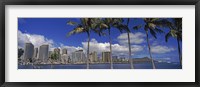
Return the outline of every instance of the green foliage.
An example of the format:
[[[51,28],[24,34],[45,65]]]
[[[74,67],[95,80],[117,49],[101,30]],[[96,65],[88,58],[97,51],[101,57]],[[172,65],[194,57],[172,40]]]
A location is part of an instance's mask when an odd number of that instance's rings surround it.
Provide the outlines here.
[[[173,22],[169,22],[171,23],[167,26],[171,29],[169,31],[165,36],[165,41],[168,42],[168,39],[171,37],[177,38],[178,40],[182,41],[182,19],[180,18],[175,18],[171,21]]]
[[[169,27],[166,25],[169,25],[169,23],[166,19],[154,18],[145,18],[143,19],[145,23],[145,25],[140,25],[142,24],[133,27],[134,30],[138,30],[142,28],[142,26],[144,26],[144,30],[148,33],[148,31],[149,31],[151,35],[155,38],[157,38],[157,35],[155,34],[159,33],[163,33],[165,32],[161,29],[158,29],[164,27]]]
[[[19,50],[18,48],[18,58],[19,58],[23,55],[24,51],[21,47]]]
[[[51,59],[53,60],[57,60],[59,58],[59,54],[55,53],[52,53],[50,56]]]

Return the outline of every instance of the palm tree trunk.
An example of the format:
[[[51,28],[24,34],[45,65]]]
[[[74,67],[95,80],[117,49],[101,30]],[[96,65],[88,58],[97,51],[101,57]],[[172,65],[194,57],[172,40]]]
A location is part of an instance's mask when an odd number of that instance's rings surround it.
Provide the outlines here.
[[[111,69],[113,69],[113,65],[112,56],[112,45],[111,47],[112,43],[112,40],[110,34],[110,29],[107,30],[109,30],[109,34],[110,46],[110,59]]]
[[[149,41],[148,32],[149,31],[146,31],[147,41],[149,52],[150,56],[153,69],[156,69],[153,58],[152,57],[150,45]]]
[[[133,62],[131,56],[131,51],[130,38],[130,32],[126,33],[128,34],[128,39],[129,51],[129,60],[131,67],[131,69],[134,69]]]
[[[90,34],[88,32],[88,41],[87,54],[87,69],[89,69],[89,54],[90,50],[89,52],[90,39]]]
[[[177,45],[178,43],[178,48],[179,58],[180,64],[182,67],[182,56],[180,46],[179,39],[177,37],[177,43],[178,41]]]
[[[127,32],[128,37],[128,41],[129,51],[129,60],[131,67],[131,69],[134,69],[133,62],[131,56],[131,50],[130,37],[130,31]],[[127,22],[127,27],[129,24],[130,19],[128,17]]]

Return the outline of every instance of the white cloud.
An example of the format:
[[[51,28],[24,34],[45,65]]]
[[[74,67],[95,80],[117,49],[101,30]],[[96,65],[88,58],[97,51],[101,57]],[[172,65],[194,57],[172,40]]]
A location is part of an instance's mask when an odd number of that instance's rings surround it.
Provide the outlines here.
[[[25,43],[30,42],[35,46],[33,47],[38,47],[44,44],[49,44],[50,47],[53,47],[54,41],[52,39],[48,39],[46,38],[42,35],[33,34],[23,33],[19,30],[18,31],[18,46],[22,48],[24,47]]]
[[[87,46],[88,44],[86,40],[86,42],[82,42],[82,47],[69,46],[63,45],[65,44],[60,43],[60,45],[56,45],[52,39],[49,39],[42,35],[32,34],[26,33],[22,33],[22,32],[18,30],[18,47],[22,47],[23,48],[25,43],[27,42],[31,42],[35,47],[38,47],[44,44],[49,44],[50,46],[50,48],[48,48],[52,51],[55,48],[61,48],[59,49],[66,48],[67,48],[68,53],[70,54],[75,51],[78,50],[83,49],[86,54],[87,50]],[[101,54],[101,53],[106,51],[110,51],[110,44],[107,42],[101,43],[99,42],[95,39],[91,39],[90,44],[90,52],[96,51],[100,56]],[[117,44],[112,44],[113,55],[119,55],[117,56],[124,55],[128,55],[129,50],[128,47],[129,46]],[[144,47],[139,45],[132,45],[131,47],[132,55],[137,52],[142,51]]]
[[[156,46],[151,46],[151,49],[152,53],[166,53],[176,50],[174,48],[165,46],[158,45]]]
[[[83,49],[82,47],[69,46],[65,46],[64,44],[60,44],[60,47],[61,49],[66,48],[67,49],[67,53],[70,54],[73,52],[75,52],[75,51]],[[85,53],[85,50],[84,51]]]
[[[142,32],[138,32],[136,33],[130,33],[130,43],[133,44],[140,44],[145,42],[145,34],[141,33]],[[128,38],[127,33],[123,33],[121,34],[117,37],[117,38],[120,44],[128,44]]]
[[[56,45],[52,39],[49,39],[42,35],[33,34],[23,33],[19,30],[18,31],[18,47],[20,48],[24,48],[25,43],[29,42],[33,44],[35,46],[33,47],[38,47],[44,44],[48,44],[49,46],[49,50],[52,51],[56,48],[62,49],[63,48],[67,48],[68,53],[70,54],[75,51],[77,50],[84,49],[81,47],[69,46],[65,46],[65,45],[61,43],[60,45]]]
[[[101,43],[97,42],[94,38],[92,40],[91,38],[90,45],[90,52],[96,51],[97,52],[99,53],[97,54],[101,54],[101,53],[106,51],[110,51],[110,44],[107,42]],[[113,55],[119,55],[117,56],[122,55],[128,55],[129,50],[127,46],[122,45],[118,44],[112,44],[112,47]],[[132,45],[131,48],[132,46],[131,51],[132,49],[132,54],[134,54],[136,52],[142,51],[143,49],[143,47],[138,45]],[[87,50],[88,43],[86,42],[82,42],[83,48],[85,50]]]

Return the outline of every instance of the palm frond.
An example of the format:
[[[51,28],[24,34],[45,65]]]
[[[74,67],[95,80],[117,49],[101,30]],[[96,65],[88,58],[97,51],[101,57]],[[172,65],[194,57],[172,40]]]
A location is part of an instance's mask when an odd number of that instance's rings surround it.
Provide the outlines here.
[[[67,38],[68,37],[74,34],[86,32],[85,31],[83,27],[77,27],[75,28],[67,34]]]
[[[157,28],[155,28],[154,31],[160,33],[161,34],[162,33],[166,33],[162,30]]]
[[[106,29],[110,27],[108,25],[104,23],[100,23],[100,27],[99,25],[100,29],[104,29],[105,28]]]
[[[77,25],[78,23],[72,21],[68,21],[67,24],[70,25]]]
[[[153,22],[159,20],[159,18],[152,18],[151,17],[150,22]]]
[[[149,29],[152,36],[157,39],[155,31],[153,29]]]
[[[173,37],[177,37],[177,31],[173,29],[172,30],[171,28],[170,33],[172,36]]]
[[[138,30],[143,26],[141,25],[136,25],[138,26],[134,26],[133,28],[134,30]]]
[[[168,39],[173,36],[171,34],[169,31],[165,36],[165,41],[168,42]]]
[[[124,29],[126,32],[130,32],[130,31],[127,25],[119,24],[115,26],[117,28],[121,31],[119,32],[123,32]]]
[[[106,34],[103,30],[105,29],[97,29],[99,28],[92,30],[100,36],[105,36]]]
[[[157,26],[162,27],[169,27],[171,25],[171,21],[170,23],[167,19],[161,19],[157,21],[152,22]]]
[[[154,29],[156,28],[156,24],[152,23],[149,23],[147,24],[149,28]]]

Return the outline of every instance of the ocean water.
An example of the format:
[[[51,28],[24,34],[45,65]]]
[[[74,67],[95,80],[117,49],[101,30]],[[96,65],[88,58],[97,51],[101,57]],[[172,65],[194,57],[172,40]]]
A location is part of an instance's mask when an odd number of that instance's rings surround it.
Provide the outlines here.
[[[18,65],[18,69],[86,69],[86,64],[60,64],[52,65],[48,64],[45,64],[41,65]],[[155,63],[156,69],[182,69],[182,66],[178,63]],[[134,68],[137,69],[152,69],[152,67],[151,63],[136,63],[138,64],[134,64]],[[110,69],[110,64],[90,64],[89,67],[91,69]],[[116,69],[130,69],[130,64],[113,64],[113,68]]]

